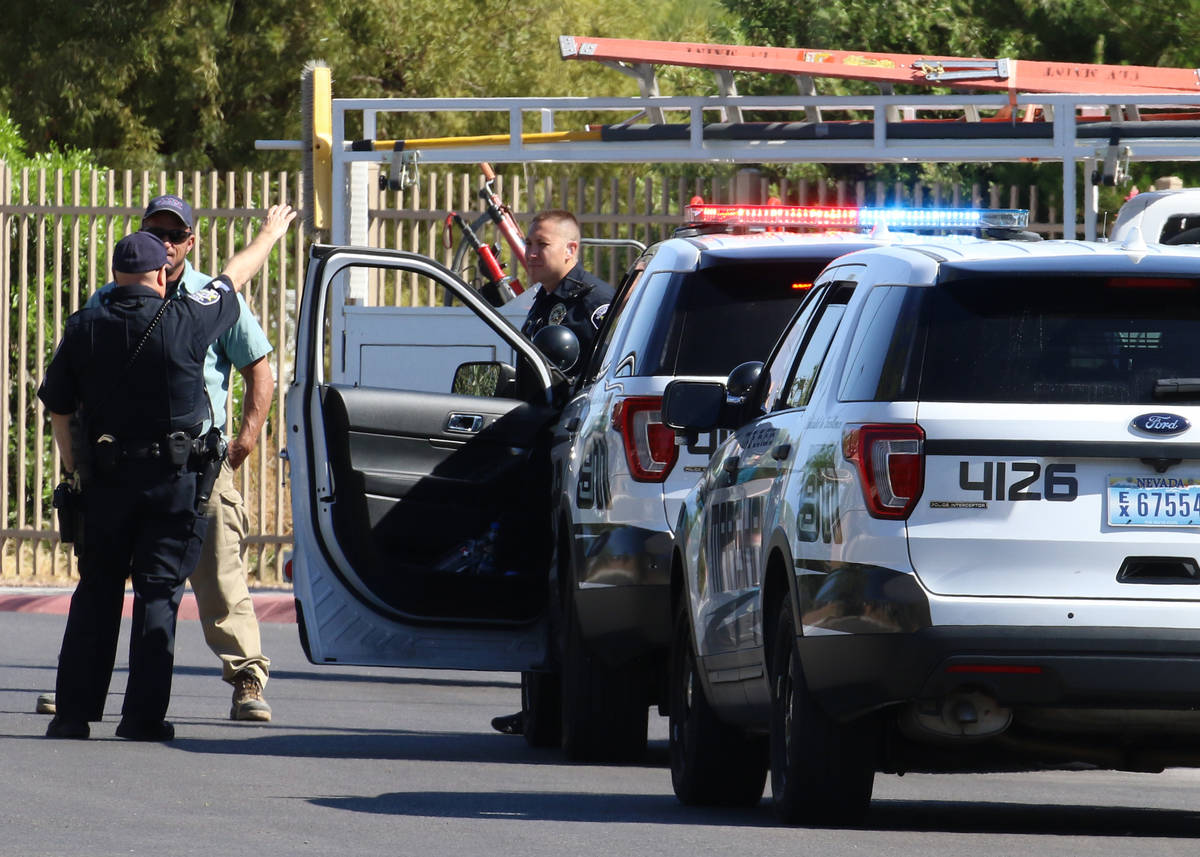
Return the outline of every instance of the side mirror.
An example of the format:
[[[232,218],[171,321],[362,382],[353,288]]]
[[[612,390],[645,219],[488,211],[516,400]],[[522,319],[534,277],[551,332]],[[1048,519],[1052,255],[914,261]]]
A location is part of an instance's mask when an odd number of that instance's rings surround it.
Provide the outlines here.
[[[765,365],[759,361],[750,361],[738,365],[729,374],[726,386],[729,396],[736,399],[743,399],[756,389]]]
[[[487,398],[498,397],[514,397],[516,390],[516,371],[513,366],[500,362],[468,362],[458,366],[453,379],[451,392],[455,394]]]
[[[725,385],[715,382],[675,380],[669,383],[664,391],[662,403],[662,418],[664,423],[671,428],[679,430],[704,431],[716,427],[720,422],[726,399]]]
[[[580,344],[575,332],[562,325],[549,325],[536,332],[531,341],[553,365],[566,374],[578,363],[580,355]]]

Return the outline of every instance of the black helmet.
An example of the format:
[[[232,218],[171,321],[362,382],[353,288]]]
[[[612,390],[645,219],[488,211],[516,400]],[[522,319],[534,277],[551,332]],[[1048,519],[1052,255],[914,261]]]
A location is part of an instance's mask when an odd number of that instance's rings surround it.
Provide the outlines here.
[[[575,366],[579,359],[580,353],[579,340],[573,331],[562,325],[548,325],[536,332],[532,338],[533,343],[560,371],[567,372]]]

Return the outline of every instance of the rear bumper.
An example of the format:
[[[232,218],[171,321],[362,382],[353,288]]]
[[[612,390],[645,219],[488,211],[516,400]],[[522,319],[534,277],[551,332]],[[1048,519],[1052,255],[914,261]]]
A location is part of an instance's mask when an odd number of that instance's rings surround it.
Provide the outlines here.
[[[936,626],[905,634],[821,634],[800,638],[799,647],[808,685],[831,715],[849,717],[891,704],[940,698],[966,688],[981,690],[1006,706],[1182,709],[1200,707],[1200,629]]]
[[[582,556],[577,556],[576,568],[580,571],[574,594],[582,634],[596,653],[614,665],[648,654],[667,651],[670,643],[671,626],[669,578],[671,543],[671,533],[629,526],[591,526],[582,531]]]

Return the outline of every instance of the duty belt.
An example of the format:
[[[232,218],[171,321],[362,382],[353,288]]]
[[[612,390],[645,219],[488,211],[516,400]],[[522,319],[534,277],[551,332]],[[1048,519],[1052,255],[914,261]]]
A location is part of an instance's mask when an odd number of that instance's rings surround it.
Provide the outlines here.
[[[194,441],[191,435],[184,431],[171,432],[161,439],[152,441],[122,441],[109,434],[101,435],[94,444],[94,451],[100,471],[113,468],[119,459],[138,460],[165,459],[180,467],[186,465],[193,450]]]
[[[136,459],[157,458],[163,454],[162,449],[162,444],[157,441],[146,444],[122,444],[121,455],[126,458]]]

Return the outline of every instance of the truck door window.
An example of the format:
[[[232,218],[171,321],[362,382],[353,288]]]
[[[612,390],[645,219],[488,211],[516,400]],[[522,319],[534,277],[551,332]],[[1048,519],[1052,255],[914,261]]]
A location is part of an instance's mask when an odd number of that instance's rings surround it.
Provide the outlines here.
[[[454,388],[456,372],[463,363],[516,365],[513,348],[468,306],[445,306],[445,287],[434,278],[418,271],[354,265],[340,274],[341,284],[328,290],[326,301],[326,319],[336,319],[341,329],[327,328],[324,348],[327,377],[335,383],[383,389],[449,393]]]
[[[1171,245],[1194,244],[1200,244],[1200,214],[1181,214],[1168,217],[1164,225],[1159,239],[1162,243]]]

